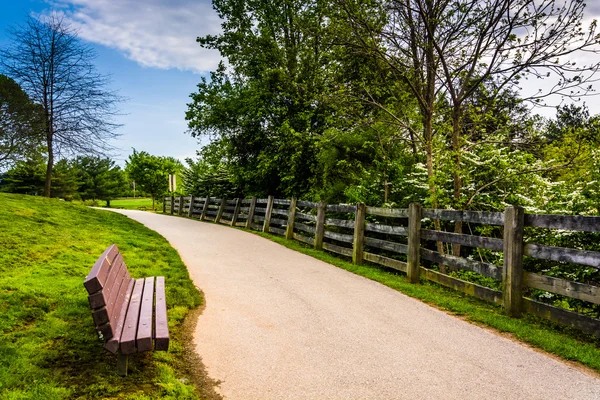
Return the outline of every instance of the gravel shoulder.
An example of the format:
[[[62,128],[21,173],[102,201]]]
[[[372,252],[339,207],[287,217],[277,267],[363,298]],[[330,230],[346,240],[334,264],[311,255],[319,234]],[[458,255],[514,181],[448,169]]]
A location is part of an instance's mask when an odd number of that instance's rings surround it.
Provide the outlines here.
[[[542,353],[440,311],[382,285],[289,249],[250,233],[216,224],[134,210],[114,210],[140,222],[164,236],[180,254],[194,281],[205,293],[206,307],[199,319],[194,336],[195,345],[211,378],[221,382],[218,391],[227,399],[488,399],[600,399],[600,379]]]

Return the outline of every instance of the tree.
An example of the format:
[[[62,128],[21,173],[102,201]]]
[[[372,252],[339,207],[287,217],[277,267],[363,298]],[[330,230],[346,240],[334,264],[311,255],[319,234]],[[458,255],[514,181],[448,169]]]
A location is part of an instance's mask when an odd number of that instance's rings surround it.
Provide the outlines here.
[[[17,81],[32,100],[43,107],[43,117],[44,134],[48,152],[44,194],[50,197],[52,171],[56,157],[62,152],[90,154],[103,154],[110,148],[108,141],[116,136],[115,129],[118,125],[111,120],[117,113],[116,106],[120,99],[116,93],[108,89],[109,78],[99,73],[93,64],[96,54],[91,47],[82,43],[77,37],[77,33],[59,16],[54,14],[42,20],[31,17],[23,26],[12,28],[9,32],[12,42],[10,46],[0,51],[0,65],[8,76]]]
[[[8,165],[17,161],[26,159],[31,154],[38,149],[42,142],[42,128],[43,114],[40,106],[33,103],[27,95],[15,81],[4,75],[0,74],[0,171]]]
[[[83,200],[102,200],[106,201],[108,207],[110,207],[110,201],[120,195],[127,190],[127,181],[124,172],[112,159],[95,156],[80,156],[74,160],[80,184],[78,190],[80,195]]]
[[[24,160],[19,160],[13,164],[11,168],[0,176],[0,191],[4,192],[25,194],[32,195],[39,195],[43,193],[45,178],[45,170],[46,160],[42,152],[39,151]]]
[[[151,195],[152,199],[152,207],[155,208],[155,200],[156,196],[166,193],[168,188],[168,175],[177,173],[182,167],[180,162],[170,157],[163,157],[151,155],[145,151],[139,152],[134,149],[127,161],[125,170],[129,177],[135,181],[145,192]]]

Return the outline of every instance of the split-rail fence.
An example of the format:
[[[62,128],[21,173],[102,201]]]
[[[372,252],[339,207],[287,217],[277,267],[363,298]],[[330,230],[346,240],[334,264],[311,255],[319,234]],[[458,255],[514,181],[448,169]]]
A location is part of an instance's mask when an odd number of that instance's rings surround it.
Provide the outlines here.
[[[600,320],[524,297],[527,288],[533,288],[600,305],[600,286],[592,285],[525,271],[523,267],[524,256],[540,259],[571,263],[600,269],[600,252],[558,247],[524,242],[524,227],[530,227],[591,232],[600,232],[600,217],[528,214],[520,207],[507,207],[504,212],[461,211],[423,208],[418,204],[411,204],[408,209],[373,207],[360,203],[355,205],[318,203],[293,199],[258,198],[242,199],[171,196],[164,199],[162,212],[278,234],[352,259],[353,263],[361,265],[366,261],[406,273],[409,282],[416,283],[423,278],[483,300],[501,305],[509,316],[517,317],[529,313],[600,337]],[[500,226],[503,231],[503,239],[474,235],[422,229],[421,224],[425,219]],[[503,266],[441,253],[427,248],[421,244],[425,241],[449,243],[503,253]],[[447,274],[422,266],[421,260],[458,269],[474,272],[501,281],[501,291],[456,278]],[[407,261],[395,259],[399,256]]]

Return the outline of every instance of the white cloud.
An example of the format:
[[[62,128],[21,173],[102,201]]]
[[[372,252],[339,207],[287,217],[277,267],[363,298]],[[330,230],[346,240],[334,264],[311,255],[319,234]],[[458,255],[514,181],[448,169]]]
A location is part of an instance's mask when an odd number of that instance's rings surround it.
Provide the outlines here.
[[[154,67],[164,69],[174,68],[199,73],[203,73],[214,69],[220,59],[219,52],[201,48],[196,42],[196,37],[220,32],[220,20],[208,0],[185,0],[53,0],[52,4],[55,10],[62,12],[73,27],[79,30],[79,34],[82,39],[120,50],[130,59],[146,67]]]

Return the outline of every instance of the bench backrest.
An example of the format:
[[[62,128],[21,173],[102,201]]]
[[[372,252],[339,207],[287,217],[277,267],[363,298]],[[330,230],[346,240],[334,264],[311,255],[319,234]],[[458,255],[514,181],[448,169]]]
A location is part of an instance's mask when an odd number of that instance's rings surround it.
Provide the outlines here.
[[[123,320],[120,315],[125,315],[127,304],[126,298],[131,294],[134,282],[129,273],[117,246],[113,244],[108,248],[104,252],[96,262],[85,279],[84,286],[89,294],[88,298],[94,322],[101,338],[106,341],[110,340],[114,336],[118,338],[118,333],[120,320]]]

